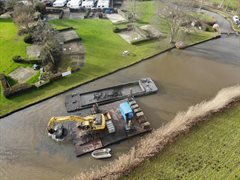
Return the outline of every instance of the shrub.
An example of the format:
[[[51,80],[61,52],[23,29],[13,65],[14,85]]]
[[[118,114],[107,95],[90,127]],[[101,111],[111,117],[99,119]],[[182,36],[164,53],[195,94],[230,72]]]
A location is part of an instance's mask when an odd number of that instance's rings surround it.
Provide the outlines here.
[[[120,31],[121,30],[117,27],[116,26],[113,30],[114,33],[119,33]]]
[[[9,85],[9,83],[8,83],[5,75],[4,74],[0,74],[0,79],[2,86],[4,92],[6,89],[10,88]]]
[[[71,70],[72,73],[76,72],[80,70],[80,67],[72,67]]]
[[[12,60],[17,63],[23,63],[24,61],[24,60],[21,56],[17,55],[13,57]]]
[[[32,85],[31,85],[24,83],[20,84],[17,84],[13,86],[10,88],[9,87],[7,91],[6,89],[4,96],[5,94],[5,97],[10,97],[20,93],[22,93],[32,89],[36,86]]]
[[[207,32],[214,32],[214,30],[211,26],[207,26],[206,29]]]
[[[49,80],[51,81],[55,81],[62,78],[62,74],[60,73],[54,73],[56,74],[51,74]]]
[[[40,12],[42,15],[46,14],[46,5],[44,4],[45,3],[40,2],[36,3],[35,7],[36,11]]]
[[[128,29],[127,27],[114,27],[113,32],[115,33],[119,33],[125,31],[129,30]]]
[[[1,0],[0,1],[0,14],[5,12],[5,3]]]
[[[14,62],[18,63],[33,64],[41,64],[42,62],[40,58],[27,58],[25,59],[18,55],[16,56],[15,56],[12,58]]]
[[[50,71],[46,71],[41,75],[41,79],[47,81],[47,80],[54,81],[59,79],[62,78],[62,74],[60,72],[56,73],[48,72]]]
[[[33,40],[32,35],[28,34],[28,35],[24,37],[24,42],[28,44],[33,44]]]

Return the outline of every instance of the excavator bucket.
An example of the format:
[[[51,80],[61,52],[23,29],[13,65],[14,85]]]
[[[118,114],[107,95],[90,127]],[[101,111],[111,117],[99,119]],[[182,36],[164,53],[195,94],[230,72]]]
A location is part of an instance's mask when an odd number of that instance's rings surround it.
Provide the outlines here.
[[[57,124],[54,128],[54,133],[50,134],[49,132],[48,134],[53,140],[58,141],[63,141],[64,139],[64,130],[65,130],[62,124]]]

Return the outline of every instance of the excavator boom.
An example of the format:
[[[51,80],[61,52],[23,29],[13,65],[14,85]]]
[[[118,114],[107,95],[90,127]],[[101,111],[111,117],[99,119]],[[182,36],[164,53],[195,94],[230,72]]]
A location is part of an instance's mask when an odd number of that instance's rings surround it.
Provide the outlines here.
[[[93,114],[95,115],[90,115],[85,117],[77,116],[67,116],[53,117],[49,120],[48,124],[47,129],[50,134],[52,134],[55,132],[54,128],[56,123],[63,122],[72,121],[76,122],[80,122],[80,125],[81,127],[93,130],[101,130],[105,128],[105,116],[102,114]]]

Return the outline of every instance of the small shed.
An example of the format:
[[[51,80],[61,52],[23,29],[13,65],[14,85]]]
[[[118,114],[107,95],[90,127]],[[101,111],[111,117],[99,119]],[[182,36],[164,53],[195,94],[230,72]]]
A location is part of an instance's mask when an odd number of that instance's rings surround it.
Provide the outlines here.
[[[131,119],[133,117],[133,113],[132,109],[129,104],[128,102],[123,102],[125,103],[121,103],[119,107],[120,107],[120,111],[124,119],[127,120]]]

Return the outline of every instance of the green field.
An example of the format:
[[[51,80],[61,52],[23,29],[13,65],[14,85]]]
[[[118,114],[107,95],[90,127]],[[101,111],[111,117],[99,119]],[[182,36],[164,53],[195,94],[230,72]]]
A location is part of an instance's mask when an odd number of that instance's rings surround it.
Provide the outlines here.
[[[17,35],[17,28],[13,22],[9,19],[0,19],[0,73],[4,73],[7,74],[9,73],[21,65],[21,64],[14,63],[12,60],[12,57],[16,55],[21,55],[22,57],[26,57],[25,49],[27,45],[27,44],[24,43],[23,38],[23,37]]]
[[[55,20],[50,23],[59,29],[71,26],[74,27],[78,34],[82,39],[86,53],[86,62],[83,68],[79,71],[69,76],[30,92],[19,95],[19,96],[8,99],[6,99],[2,94],[1,88],[0,105],[0,116],[43,99],[53,95],[64,91],[88,81],[116,70],[141,60],[142,59],[162,51],[172,46],[169,42],[167,38],[159,40],[147,42],[137,45],[131,45],[126,42],[119,36],[112,31],[114,27],[110,21],[98,19],[86,19],[84,20]],[[187,44],[192,44],[209,38],[214,36],[214,33],[200,32],[196,32],[185,39]],[[12,54],[10,56],[17,54],[21,55],[20,51],[13,52],[12,49],[16,48],[16,43],[11,42],[11,44],[7,47]],[[126,57],[122,56],[122,52],[126,50],[130,51],[131,55]],[[21,40],[22,45],[19,46],[25,51],[26,46]],[[10,22],[9,22],[14,28],[14,32],[16,33],[16,27]],[[0,48],[6,48],[2,43]],[[0,61],[5,63],[5,57]],[[4,66],[1,65],[0,67],[6,71]],[[34,81],[36,78],[30,79]],[[1,31],[1,38],[3,33]],[[11,66],[17,66],[16,64]],[[2,28],[2,21],[1,26]]]
[[[211,118],[210,121],[203,123],[196,127],[188,134],[181,137],[172,144],[165,148],[162,153],[152,160],[146,162],[134,171],[127,177],[121,179],[232,179],[240,179],[240,104],[223,113],[217,115]]]

